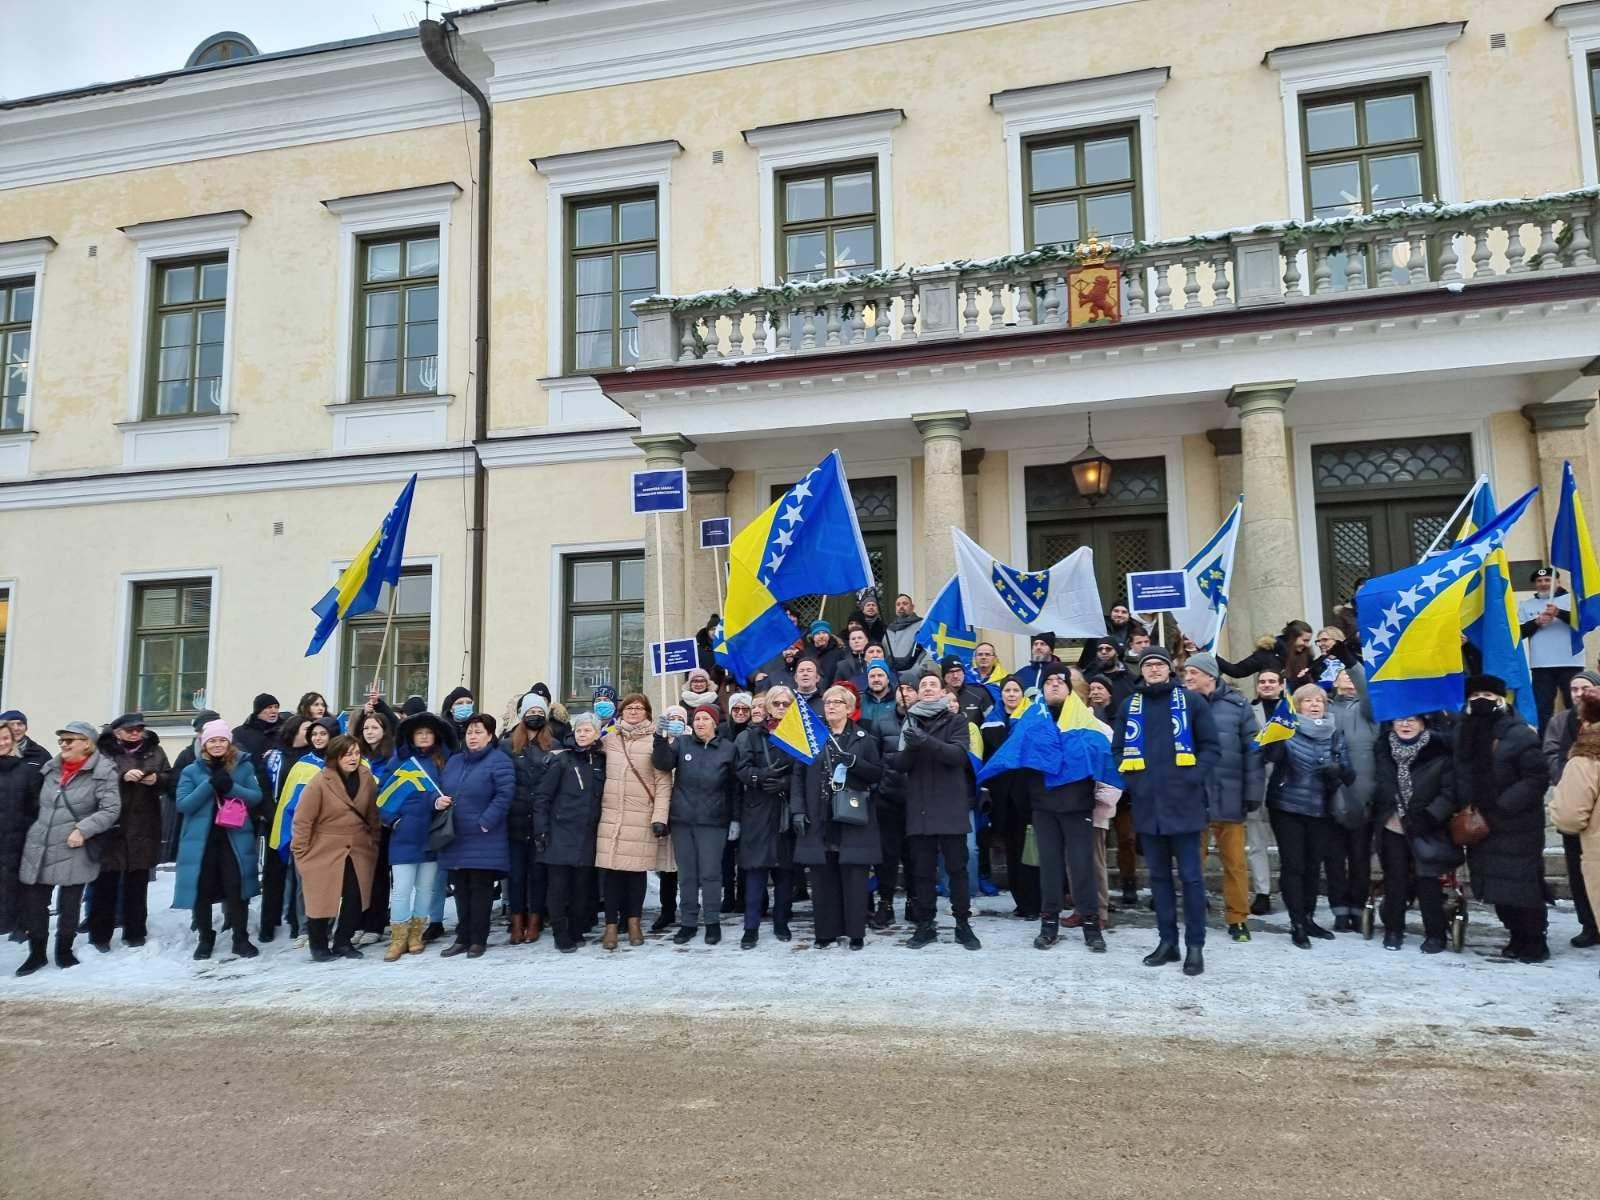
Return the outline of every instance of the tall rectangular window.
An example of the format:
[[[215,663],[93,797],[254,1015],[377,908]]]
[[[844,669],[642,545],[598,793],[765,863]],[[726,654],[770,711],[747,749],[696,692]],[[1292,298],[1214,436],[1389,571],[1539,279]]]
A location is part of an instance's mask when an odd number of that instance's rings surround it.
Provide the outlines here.
[[[879,200],[876,162],[871,162],[786,173],[777,177],[778,229],[777,265],[781,280],[811,280],[837,275],[866,273],[879,268]]]
[[[432,579],[429,567],[405,568],[400,579],[395,618],[386,649],[383,645],[391,600],[391,588],[384,584],[374,611],[343,622],[341,660],[343,667],[339,702],[342,709],[360,708],[376,675],[383,696],[397,709],[407,696],[429,694]]]
[[[154,291],[146,385],[145,416],[161,417],[220,413],[225,329],[228,263],[225,257],[158,264],[154,274]]]
[[[653,192],[569,200],[567,210],[567,310],[570,315],[567,345],[568,370],[573,373],[601,372],[631,366],[638,358],[637,320],[630,304],[659,291],[659,232],[657,195]]]
[[[437,229],[367,239],[360,244],[354,363],[354,395],[363,399],[435,394],[438,386],[439,239]]]
[[[0,588],[0,696],[4,696],[4,684],[7,666],[7,649],[9,625],[9,589]]]
[[[1311,218],[1364,214],[1437,198],[1426,86],[1418,82],[1301,99],[1301,111],[1306,195]]]
[[[1597,161],[1600,161],[1600,50],[1588,56],[1587,60],[1591,105],[1590,112],[1593,124],[1592,132],[1596,145]]]
[[[594,687],[605,682],[616,687],[619,695],[642,689],[644,652],[643,557],[639,552],[608,555],[567,557],[564,564],[563,700],[587,709]]]
[[[206,686],[208,665],[212,590],[210,580],[196,579],[141,583],[134,585],[127,694],[127,709],[144,713],[152,721],[190,717],[207,706]]]
[[[23,406],[27,396],[31,365],[31,333],[35,288],[33,277],[0,281],[0,373],[0,427],[0,431],[21,430],[24,419]]]
[[[1027,197],[1025,212],[1028,249],[1050,246],[1069,247],[1093,234],[1102,242],[1128,246],[1142,234],[1138,171],[1139,154],[1136,125],[1095,131],[1045,135],[1023,142],[1024,181]]]

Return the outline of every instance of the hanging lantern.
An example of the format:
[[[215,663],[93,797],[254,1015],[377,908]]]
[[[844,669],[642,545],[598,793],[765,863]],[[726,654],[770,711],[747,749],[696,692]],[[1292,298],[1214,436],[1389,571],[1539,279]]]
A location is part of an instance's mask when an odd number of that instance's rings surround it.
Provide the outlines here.
[[[1092,504],[1109,494],[1114,463],[1095,448],[1092,438],[1092,413],[1088,418],[1088,430],[1085,448],[1068,463],[1079,495]]]

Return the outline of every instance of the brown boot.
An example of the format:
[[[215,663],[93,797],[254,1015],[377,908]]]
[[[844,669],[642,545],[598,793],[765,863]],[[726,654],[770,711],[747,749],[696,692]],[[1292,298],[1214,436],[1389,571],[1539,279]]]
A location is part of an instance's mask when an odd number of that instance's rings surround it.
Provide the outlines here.
[[[407,954],[422,954],[425,948],[423,935],[427,924],[427,917],[414,917],[408,923]]]
[[[410,931],[410,923],[395,922],[391,924],[390,930],[391,934],[389,945],[384,955],[384,962],[395,962],[406,953],[408,938]]]
[[[614,923],[606,923],[604,929],[601,944],[603,949],[614,952],[618,943],[618,926]]]
[[[524,927],[524,941],[528,943],[538,942],[544,927],[543,915],[535,913],[528,916]]]
[[[510,927],[509,944],[514,945],[521,944],[524,940],[525,919],[522,915],[513,913],[509,917]]]
[[[627,937],[629,945],[636,947],[644,944],[644,937],[641,925],[641,919],[637,917],[629,917],[627,923]]]

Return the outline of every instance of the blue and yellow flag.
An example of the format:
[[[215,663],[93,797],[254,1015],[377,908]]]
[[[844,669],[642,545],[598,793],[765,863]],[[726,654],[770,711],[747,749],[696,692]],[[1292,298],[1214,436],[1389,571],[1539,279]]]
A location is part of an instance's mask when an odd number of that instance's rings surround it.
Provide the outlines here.
[[[1552,566],[1567,573],[1571,604],[1568,618],[1572,627],[1572,645],[1574,654],[1582,652],[1582,636],[1600,625],[1600,569],[1570,462],[1564,463],[1560,500],[1553,526],[1550,561]]]
[[[797,697],[771,732],[769,736],[794,757],[804,763],[810,764],[820,752],[822,739],[818,725],[818,719],[805,701]]]
[[[970,666],[973,654],[978,642],[976,632],[967,622],[961,600],[958,577],[953,576],[941,591],[930,608],[915,637],[916,644],[928,648],[936,659],[942,660],[949,655],[955,657],[965,666]]]
[[[319,774],[325,764],[318,754],[308,752],[292,766],[285,775],[279,793],[280,798],[269,837],[269,847],[278,850],[284,861],[288,860],[294,815],[300,796],[306,785]]]
[[[415,757],[409,757],[402,761],[385,778],[376,799],[379,809],[401,806],[414,795],[431,793],[440,794],[438,787]]]
[[[1027,769],[1043,773],[1045,786],[1051,788],[1090,778],[1119,787],[1123,785],[1111,753],[1111,741],[1091,712],[1075,694],[1068,693],[1059,718],[1052,722],[1047,706],[1031,704],[1017,717],[1007,738],[977,773],[980,784],[1008,770]]]
[[[1255,734],[1255,745],[1258,749],[1266,745],[1287,740],[1295,736],[1297,730],[1296,715],[1288,695],[1284,693],[1268,722]]]
[[[1443,710],[1457,711],[1463,702],[1465,677],[1461,647],[1463,608],[1467,591],[1478,578],[1486,560],[1503,544],[1505,537],[1538,492],[1535,487],[1482,528],[1444,554],[1436,555],[1413,567],[1369,580],[1355,595],[1372,715],[1379,721]]]
[[[372,611],[376,607],[383,585],[398,586],[402,568],[405,540],[417,475],[413,474],[379,528],[350,565],[343,571],[334,585],[311,609],[320,618],[305,656],[311,656],[318,652],[343,619]]]
[[[796,639],[797,629],[782,605],[802,595],[851,592],[870,585],[872,576],[841,457],[836,449],[736,536],[731,545],[723,640],[713,651],[741,681],[747,679]]]
[[[1518,713],[1530,724],[1537,726],[1537,711],[1527,656],[1523,647],[1509,561],[1502,546],[1489,554],[1465,593],[1462,610],[1462,633],[1480,650],[1483,672],[1501,678],[1510,690]],[[1478,488],[1459,536],[1463,541],[1492,521],[1497,510],[1490,485],[1486,477]]]

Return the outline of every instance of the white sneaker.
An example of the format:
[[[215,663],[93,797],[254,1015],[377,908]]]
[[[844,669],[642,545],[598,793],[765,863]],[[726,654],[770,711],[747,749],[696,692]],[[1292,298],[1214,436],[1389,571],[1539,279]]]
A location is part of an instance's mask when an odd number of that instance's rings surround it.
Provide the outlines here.
[[[304,933],[295,938],[294,945],[295,949],[304,949],[308,946],[309,940],[309,935]]]

